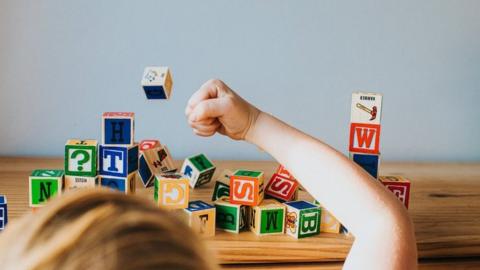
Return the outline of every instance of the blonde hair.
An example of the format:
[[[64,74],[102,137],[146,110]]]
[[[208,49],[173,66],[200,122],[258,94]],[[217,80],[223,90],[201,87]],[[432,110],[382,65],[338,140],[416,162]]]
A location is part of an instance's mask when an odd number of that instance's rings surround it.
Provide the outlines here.
[[[181,221],[172,214],[155,206],[151,203],[135,196],[127,196],[117,192],[95,189],[97,190],[82,190],[70,193],[54,200],[38,212],[29,214],[9,225],[6,230],[0,234],[0,264],[3,269],[125,269],[217,269],[203,244],[193,232]]]

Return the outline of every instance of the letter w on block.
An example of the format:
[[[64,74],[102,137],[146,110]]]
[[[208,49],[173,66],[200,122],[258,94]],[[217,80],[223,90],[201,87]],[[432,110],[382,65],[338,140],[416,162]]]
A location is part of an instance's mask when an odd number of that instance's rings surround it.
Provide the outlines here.
[[[349,148],[350,152],[366,153],[375,154],[379,154],[380,125],[371,124],[351,123],[350,132],[350,143]]]

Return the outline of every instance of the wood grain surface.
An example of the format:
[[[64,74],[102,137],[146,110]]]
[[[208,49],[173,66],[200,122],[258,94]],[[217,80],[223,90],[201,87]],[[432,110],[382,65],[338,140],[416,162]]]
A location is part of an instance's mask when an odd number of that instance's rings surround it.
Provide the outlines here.
[[[480,164],[381,163],[380,175],[404,175],[412,181],[412,194],[409,212],[414,220],[420,258],[472,258],[480,260]],[[237,235],[217,230],[217,236],[206,240],[220,262],[224,264],[261,263],[293,263],[343,261],[349,251],[353,238],[349,236],[323,233],[316,237],[306,238],[298,240],[284,235],[258,237],[248,231]],[[33,169],[63,168],[62,158],[18,158],[2,157],[0,161],[0,194],[8,195],[9,215],[11,222],[28,211],[28,176]],[[243,168],[263,170],[268,180],[277,165],[273,162],[233,161],[216,161],[218,175],[225,168],[232,169]],[[191,192],[191,199],[200,199],[210,202],[213,183],[206,185]],[[137,181],[137,196],[153,199],[153,189],[144,189]],[[310,200],[311,196],[305,192],[300,192],[300,198]]]

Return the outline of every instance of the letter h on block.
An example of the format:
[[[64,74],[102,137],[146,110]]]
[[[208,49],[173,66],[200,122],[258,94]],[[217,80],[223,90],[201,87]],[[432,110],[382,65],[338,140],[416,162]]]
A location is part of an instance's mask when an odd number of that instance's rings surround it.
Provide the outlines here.
[[[273,174],[273,175],[266,187],[265,194],[269,196],[277,199],[283,201],[288,201],[295,200],[296,195],[298,187],[298,183],[296,180],[287,178],[277,174]]]
[[[105,145],[134,145],[134,112],[104,112],[102,118],[102,143]]]
[[[154,198],[157,203],[160,207],[171,209],[183,209],[188,207],[189,195],[189,180],[181,174],[175,173],[166,173],[166,174],[155,175],[154,190]]]
[[[321,215],[321,211],[320,207],[305,201],[294,201],[283,203],[287,206],[286,221],[286,232],[287,234],[296,238],[302,238],[315,235],[320,233]]]
[[[252,207],[250,214],[250,230],[254,232],[257,235],[261,235],[284,234],[284,229],[285,217],[286,209],[284,205],[272,199],[264,199],[260,205]]]
[[[383,185],[387,187],[390,191],[394,193],[395,195],[405,206],[408,210],[409,205],[410,191],[410,181],[407,179],[403,177],[399,176],[380,176],[379,178]]]
[[[37,207],[41,206],[45,203],[51,198],[61,193],[63,187],[64,177],[64,170],[34,170],[29,178],[29,203],[30,207]]]
[[[215,207],[209,204],[198,200],[189,202],[188,207],[184,209],[184,213],[186,216],[188,224],[195,232],[205,237],[215,236],[215,214],[216,212]]]
[[[239,204],[244,205],[255,206],[260,204],[264,198],[264,173],[260,171],[238,170],[230,177],[230,202],[234,204]]]
[[[0,231],[4,230],[6,225],[8,222],[8,217],[7,204],[7,200],[6,196],[2,195],[0,195]]]

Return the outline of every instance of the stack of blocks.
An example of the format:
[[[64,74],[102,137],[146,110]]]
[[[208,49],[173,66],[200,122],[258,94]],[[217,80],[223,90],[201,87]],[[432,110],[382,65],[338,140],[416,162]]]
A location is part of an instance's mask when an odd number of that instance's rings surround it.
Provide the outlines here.
[[[0,195],[0,231],[3,231],[5,228],[8,222],[8,215],[7,204],[7,200],[6,196],[2,195]]]
[[[135,192],[135,180],[138,169],[138,161],[139,151],[138,144],[134,142],[134,112],[104,112],[102,119],[102,143],[99,147],[99,163],[100,185],[114,189],[127,194],[131,194]]]
[[[64,166],[65,174],[65,190],[70,190],[80,188],[93,188],[98,184],[97,167],[97,148],[98,144],[96,140],[83,140],[71,139],[66,142],[65,149],[65,162]]]
[[[153,185],[155,175],[164,173],[175,172],[176,170],[175,166],[172,159],[171,155],[167,147],[163,145],[157,140],[142,140],[139,145],[139,165],[138,172],[140,178],[142,182],[145,187],[149,187]]]
[[[34,170],[31,174],[29,178],[29,207],[35,208],[43,206],[49,199],[53,197],[61,194],[63,188],[64,178],[64,170]]]
[[[379,150],[380,142],[382,104],[382,95],[374,93],[368,93],[356,92],[352,94],[351,113],[349,144],[350,159],[366,170],[371,175],[376,179],[378,178],[378,172],[380,149]]]

